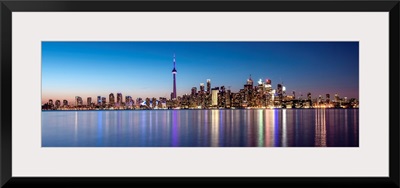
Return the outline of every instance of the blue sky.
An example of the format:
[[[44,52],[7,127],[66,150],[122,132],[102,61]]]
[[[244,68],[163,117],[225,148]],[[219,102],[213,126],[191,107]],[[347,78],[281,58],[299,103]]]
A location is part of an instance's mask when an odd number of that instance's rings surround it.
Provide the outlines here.
[[[94,98],[98,96],[108,97],[109,94],[121,92],[124,96],[129,95],[135,98],[158,97],[165,97],[169,98],[172,91],[172,84],[173,54],[176,53],[177,85],[177,92],[178,96],[189,93],[192,87],[199,87],[199,83],[206,83],[206,79],[211,79],[211,87],[230,86],[233,93],[242,88],[251,73],[255,85],[259,79],[271,78],[273,89],[279,83],[283,83],[289,93],[295,90],[297,96],[301,93],[304,97],[307,92],[311,92],[313,98],[328,93],[332,96],[337,92],[341,97],[358,98],[359,94],[359,42],[42,42],[42,102],[46,102],[50,99],[57,100],[65,99],[73,101],[75,96],[81,96],[85,102],[87,97]]]

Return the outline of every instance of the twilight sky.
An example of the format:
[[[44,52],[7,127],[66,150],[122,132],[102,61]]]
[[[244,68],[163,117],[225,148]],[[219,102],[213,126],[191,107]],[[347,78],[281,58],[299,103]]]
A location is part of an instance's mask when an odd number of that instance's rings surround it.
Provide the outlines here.
[[[98,95],[108,99],[109,93],[122,93],[124,100],[126,95],[130,95],[133,99],[151,97],[165,97],[169,99],[172,87],[173,54],[176,53],[177,87],[177,95],[189,94],[192,87],[199,89],[200,82],[206,84],[206,79],[211,79],[211,87],[230,86],[233,92],[238,92],[246,82],[250,74],[256,86],[259,79],[265,81],[266,77],[272,80],[272,86],[275,90],[278,83],[282,83],[286,88],[287,95],[295,91],[297,96],[303,93],[303,99],[309,91],[313,98],[330,93],[332,98],[336,92],[342,97],[359,98],[359,42],[353,42],[42,42],[42,104],[50,99],[59,100],[67,99],[71,104],[76,96],[81,96],[86,104],[86,98],[91,96],[93,102]]]

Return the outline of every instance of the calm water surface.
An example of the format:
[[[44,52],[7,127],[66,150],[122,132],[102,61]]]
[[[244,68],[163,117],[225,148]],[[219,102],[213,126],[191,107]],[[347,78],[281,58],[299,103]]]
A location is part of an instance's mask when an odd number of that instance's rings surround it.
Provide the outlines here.
[[[42,147],[48,147],[359,147],[359,109],[268,109],[240,110],[146,110],[124,111],[42,111]]]

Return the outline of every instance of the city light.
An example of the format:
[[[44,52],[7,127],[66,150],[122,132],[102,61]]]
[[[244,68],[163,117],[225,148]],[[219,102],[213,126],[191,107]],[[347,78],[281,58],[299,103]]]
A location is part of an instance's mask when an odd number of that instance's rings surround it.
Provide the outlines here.
[[[192,87],[192,92],[175,98],[171,95],[170,99],[160,97],[159,99],[153,98],[137,98],[135,103],[131,96],[125,96],[125,102],[121,93],[117,93],[117,99],[115,99],[114,94],[110,93],[108,99],[101,96],[97,97],[97,102],[93,101],[91,97],[87,98],[86,106],[83,103],[83,99],[79,96],[75,96],[75,101],[71,104],[65,99],[62,104],[58,99],[54,104],[51,98],[49,102],[42,105],[42,110],[114,110],[159,109],[239,109],[243,108],[250,109],[262,109],[266,108],[270,109],[279,108],[306,108],[359,108],[359,103],[357,99],[347,99],[347,97],[341,98],[336,92],[334,100],[329,99],[330,94],[326,94],[326,100],[322,96],[324,95],[318,95],[318,98],[312,98],[309,92],[306,99],[295,98],[294,94],[289,96],[285,92],[281,93],[279,91],[286,91],[286,87],[278,84],[276,90],[271,87],[261,87],[252,85],[252,81],[249,77],[241,90],[233,92],[229,89],[225,89],[225,86],[215,87],[211,88],[211,80],[207,79],[207,86],[211,91],[204,90],[204,83],[200,83],[200,91],[196,87]],[[261,85],[269,85],[261,79],[257,82]],[[271,82],[268,78],[266,81]]]

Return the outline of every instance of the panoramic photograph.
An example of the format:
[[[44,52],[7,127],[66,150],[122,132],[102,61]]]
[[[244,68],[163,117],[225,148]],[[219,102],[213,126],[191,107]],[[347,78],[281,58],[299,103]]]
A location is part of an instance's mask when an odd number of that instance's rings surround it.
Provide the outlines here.
[[[342,41],[316,42],[217,41],[114,41],[110,42],[84,41],[42,41],[41,46],[41,147],[251,147],[359,147],[359,42]]]

